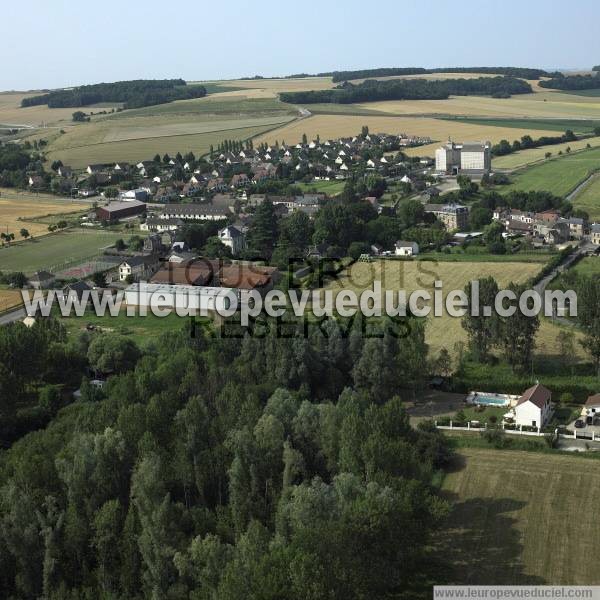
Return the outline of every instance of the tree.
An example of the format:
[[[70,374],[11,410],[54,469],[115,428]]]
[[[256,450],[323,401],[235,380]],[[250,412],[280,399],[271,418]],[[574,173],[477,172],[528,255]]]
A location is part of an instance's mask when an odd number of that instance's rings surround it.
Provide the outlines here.
[[[516,311],[511,316],[499,317],[499,340],[506,360],[516,372],[524,373],[532,366],[533,350],[535,346],[535,337],[540,325],[539,316],[526,316],[515,303]],[[517,300],[527,290],[527,286],[511,283],[507,288],[515,294]]]
[[[557,337],[557,340],[559,349],[559,353],[565,365],[570,369],[573,375],[573,369],[575,356],[574,337],[574,332],[563,330],[562,328]]]
[[[31,236],[28,230],[24,228],[23,227],[20,231],[20,234],[22,238],[26,239]]]
[[[496,313],[492,310],[487,317],[484,312],[485,307],[493,307],[498,290],[498,285],[494,278],[489,277],[478,280],[479,290],[478,300],[475,304],[472,297],[473,283],[469,282],[465,288],[468,304],[467,311],[461,322],[462,326],[467,332],[469,349],[474,359],[480,362],[487,362],[490,358],[490,352],[497,338],[499,323]]]
[[[446,348],[442,347],[440,350],[438,355],[434,362],[433,367],[434,373],[438,374],[438,373],[444,377],[446,377],[450,375],[452,371],[452,358],[450,354]]]
[[[87,116],[83,111],[75,111],[72,115],[72,120],[75,122],[83,122],[91,120]]]
[[[399,204],[398,215],[400,219],[405,225],[407,227],[412,227],[423,221],[424,213],[425,215],[423,204],[417,200],[407,200]]]
[[[277,231],[277,220],[273,205],[270,200],[267,199],[257,208],[247,236],[247,242],[249,250],[256,256],[268,261],[272,254],[275,242]]]
[[[115,333],[103,333],[93,338],[88,350],[88,359],[92,368],[104,373],[117,373],[126,371],[134,367],[139,357],[139,350],[135,343],[129,338]]]
[[[105,274],[102,272],[97,272],[93,273],[91,278],[93,283],[95,287],[101,288],[106,287],[107,283]]]
[[[117,251],[122,251],[126,249],[126,246],[124,240],[121,238],[120,238],[115,241],[114,246]]]
[[[231,248],[223,243],[218,236],[212,236],[208,238],[203,250],[203,255],[209,258],[231,258],[232,254]]]
[[[596,279],[591,277],[582,277],[578,289],[578,320],[584,331],[584,338],[581,342],[582,346],[589,354],[592,358],[597,371],[598,377],[600,377],[600,285]]]

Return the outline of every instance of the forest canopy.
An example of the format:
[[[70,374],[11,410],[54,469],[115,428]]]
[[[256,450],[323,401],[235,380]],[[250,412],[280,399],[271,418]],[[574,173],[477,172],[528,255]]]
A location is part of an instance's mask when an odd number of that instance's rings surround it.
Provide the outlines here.
[[[79,86],[71,89],[56,90],[42,95],[22,99],[21,106],[26,107],[47,104],[49,108],[81,107],[103,102],[114,102],[123,103],[125,108],[136,108],[171,102],[175,100],[179,100],[204,97],[207,90],[201,85],[188,86],[183,79],[166,79],[164,80],[137,80]]]
[[[419,99],[446,99],[451,95],[459,96],[472,95],[489,95],[497,97],[508,97],[513,94],[524,94],[533,92],[531,86],[525,81],[511,77],[482,77],[471,79],[451,79],[434,81],[421,79],[387,80],[386,81],[368,80],[358,84],[345,83],[331,90],[287,92],[280,94],[280,99],[285,102],[294,103],[349,103],[388,100]]]

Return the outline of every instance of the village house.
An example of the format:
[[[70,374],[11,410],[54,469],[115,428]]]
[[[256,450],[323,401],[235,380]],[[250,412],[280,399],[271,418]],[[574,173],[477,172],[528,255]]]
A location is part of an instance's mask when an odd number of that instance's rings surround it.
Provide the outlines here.
[[[239,254],[246,248],[246,241],[244,232],[239,228],[233,225],[219,230],[218,235],[219,238],[222,243],[230,248],[234,256]]]
[[[514,409],[516,425],[544,428],[551,414],[551,392],[545,387],[538,383],[525,391],[518,401]]]
[[[593,420],[597,417],[600,417],[600,393],[596,394],[590,395],[582,408],[581,417],[592,417]]]
[[[93,289],[84,281],[79,279],[79,281],[66,285],[62,290],[63,297],[66,301],[70,297],[72,297],[78,301],[81,302],[86,292],[89,292]],[[88,303],[90,300],[88,295],[88,297]]]
[[[600,245],[600,224],[593,224],[591,227],[590,235],[590,239],[592,243],[596,245]]]
[[[395,244],[395,256],[414,256],[419,254],[419,247],[416,242],[406,241],[397,241]]]
[[[143,256],[133,256],[126,259],[119,265],[118,269],[120,281],[126,281],[128,278],[136,280],[144,279],[150,276],[156,269],[158,265],[158,258],[154,255],[145,255]]]
[[[584,219],[575,217],[571,217],[568,219],[570,231],[570,234],[573,239],[580,240],[584,237],[587,225]]]
[[[468,220],[468,209],[466,206],[455,204],[441,205],[443,204],[426,204],[424,208],[425,213],[432,213],[449,230],[461,230],[467,227]]]

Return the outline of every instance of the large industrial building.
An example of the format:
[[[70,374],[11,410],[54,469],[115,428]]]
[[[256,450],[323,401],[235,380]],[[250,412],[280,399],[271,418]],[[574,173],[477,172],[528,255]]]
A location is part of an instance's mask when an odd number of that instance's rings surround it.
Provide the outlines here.
[[[435,167],[437,172],[453,175],[463,174],[482,175],[491,171],[491,142],[479,142],[457,143],[450,141],[443,146],[437,149],[435,155]]]

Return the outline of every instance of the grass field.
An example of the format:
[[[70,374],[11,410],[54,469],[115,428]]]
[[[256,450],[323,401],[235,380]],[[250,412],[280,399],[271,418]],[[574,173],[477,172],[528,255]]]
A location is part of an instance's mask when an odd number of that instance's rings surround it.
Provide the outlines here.
[[[61,322],[67,330],[68,335],[75,336],[89,324],[107,331],[114,331],[128,336],[141,346],[146,344],[150,340],[154,340],[155,336],[165,331],[172,331],[182,328],[187,320],[173,313],[165,317],[158,317],[151,313],[144,317],[138,316],[127,317],[124,311],[115,318],[108,315],[100,317],[90,311],[82,317],[60,317]]]
[[[493,168],[498,169],[516,169],[533,163],[544,162],[547,151],[551,153],[555,158],[561,150],[564,154],[569,146],[573,152],[582,150],[586,150],[588,145],[593,148],[600,146],[600,137],[592,137],[586,139],[554,145],[535,148],[517,152],[504,156],[493,158],[492,163]],[[510,141],[513,139],[506,138]]]
[[[68,164],[76,168],[80,168],[92,163],[109,163],[121,160],[133,162],[139,160],[150,159],[156,154],[168,153],[173,155],[179,152],[183,154],[192,150],[197,156],[209,151],[211,145],[215,147],[225,139],[240,140],[251,138],[271,128],[265,125],[258,127],[245,127],[222,130],[203,133],[145,138],[84,145],[60,150],[51,150],[47,157],[50,161],[61,159],[64,164]]]
[[[600,176],[594,176],[585,186],[585,187],[576,194],[572,201],[575,207],[583,210],[587,212],[592,220],[600,220]],[[600,160],[598,166],[600,169]]]
[[[113,162],[119,160],[132,161],[151,158],[155,154],[174,153],[192,151],[197,154],[202,154],[226,139],[244,140],[287,123],[299,114],[296,108],[273,99],[250,99],[238,97],[218,98],[211,96],[205,98],[181,101],[100,116],[81,126],[70,128],[66,133],[55,138],[48,147],[50,160],[58,159],[75,167],[82,167],[91,162]]]
[[[95,255],[104,248],[111,245],[119,238],[123,237],[122,233],[117,232],[76,229],[78,230],[67,230],[40,238],[19,243],[0,249],[0,271],[22,271],[27,274],[43,269],[53,271],[59,270],[61,266],[86,259]]]
[[[36,217],[44,217],[48,215],[70,213],[89,208],[89,204],[80,203],[54,196],[43,194],[37,194],[29,192],[20,192],[6,188],[0,188],[0,231],[14,233],[16,238],[20,239],[19,232],[21,228],[27,229],[32,236],[40,236],[48,233],[47,224],[29,221]]]
[[[536,452],[506,451],[471,448],[464,448],[458,454],[463,466],[445,476],[443,491],[453,500],[454,506],[445,526],[437,538],[438,549],[446,558],[451,557],[454,566],[449,581],[458,584],[599,584],[600,580],[596,567],[596,550],[598,530],[593,519],[585,518],[593,513],[600,480],[600,462],[573,456]]]
[[[538,165],[531,166],[512,176],[512,184],[502,187],[502,191],[506,192],[514,189],[523,190],[545,190],[563,196],[570,192],[594,170],[600,168],[600,146],[588,150],[550,160]]]
[[[576,265],[568,270],[573,271],[579,275],[588,276],[600,276],[600,257],[596,256],[592,257],[586,257],[576,263]]]

